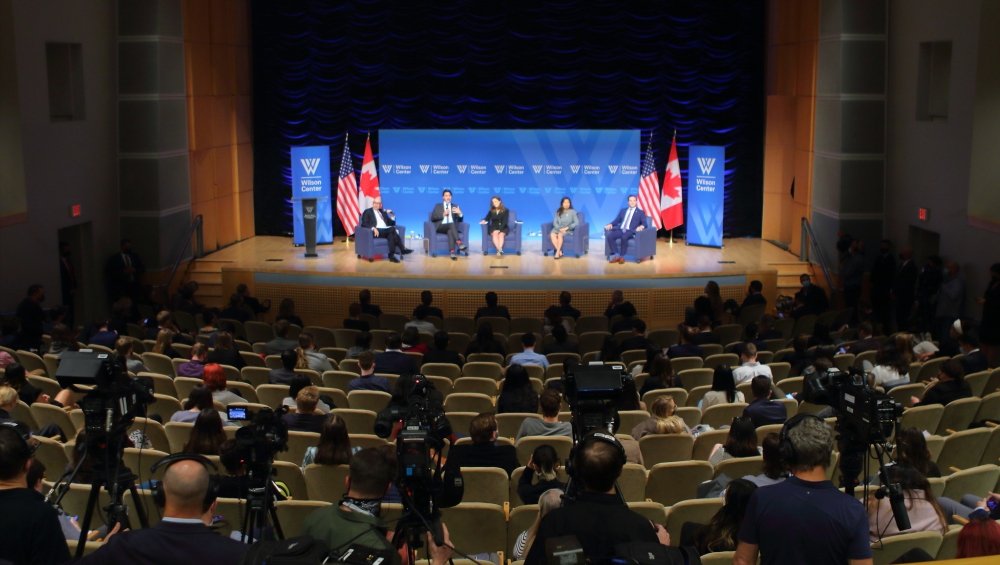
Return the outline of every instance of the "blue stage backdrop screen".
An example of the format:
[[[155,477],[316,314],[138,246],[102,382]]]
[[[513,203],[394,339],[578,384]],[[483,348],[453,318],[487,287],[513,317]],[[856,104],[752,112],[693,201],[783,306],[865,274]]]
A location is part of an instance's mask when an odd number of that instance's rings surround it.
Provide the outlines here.
[[[549,222],[564,196],[571,198],[574,208],[584,213],[594,237],[599,236],[603,225],[624,205],[628,194],[635,194],[639,183],[640,133],[636,130],[381,130],[379,167],[381,190],[385,207],[394,211],[398,222],[407,226],[410,234],[422,233],[422,225],[446,188],[452,190],[454,203],[462,208],[465,223],[476,224],[486,216],[492,196],[498,196],[523,224],[523,237],[540,238],[541,223]]]

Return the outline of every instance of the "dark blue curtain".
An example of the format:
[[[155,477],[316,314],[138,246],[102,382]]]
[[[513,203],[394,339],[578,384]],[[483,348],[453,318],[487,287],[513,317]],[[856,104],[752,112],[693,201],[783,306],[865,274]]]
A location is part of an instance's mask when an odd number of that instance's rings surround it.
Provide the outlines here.
[[[349,131],[355,170],[360,169],[365,137],[370,132],[377,159],[378,128],[614,128],[643,130],[643,149],[651,136],[661,177],[674,131],[677,135],[682,175],[687,182],[687,145],[726,145],[725,235],[759,237],[762,203],[764,120],[765,3],[761,0],[706,0],[637,2],[571,1],[540,2],[331,0],[253,1],[255,216],[257,234],[288,234],[291,230],[289,147],[329,144],[332,156],[340,156],[345,131]]]

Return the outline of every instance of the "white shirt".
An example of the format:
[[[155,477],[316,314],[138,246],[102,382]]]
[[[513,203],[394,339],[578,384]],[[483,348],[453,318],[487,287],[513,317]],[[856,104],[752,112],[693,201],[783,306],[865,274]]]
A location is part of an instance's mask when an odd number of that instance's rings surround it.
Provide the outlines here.
[[[384,219],[384,212],[381,210],[375,210],[376,224],[376,229],[384,229],[389,228]]]
[[[733,377],[737,385],[750,381],[757,376],[765,376],[773,380],[771,368],[758,362],[747,362],[733,370]]]
[[[442,223],[447,224],[452,223],[451,210],[451,202],[447,202],[443,204],[444,214]]]

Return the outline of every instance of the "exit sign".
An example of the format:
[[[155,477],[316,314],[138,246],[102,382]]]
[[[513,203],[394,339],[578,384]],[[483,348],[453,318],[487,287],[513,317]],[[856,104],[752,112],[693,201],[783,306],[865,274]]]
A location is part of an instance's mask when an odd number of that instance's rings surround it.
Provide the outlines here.
[[[918,220],[926,223],[929,219],[929,209],[921,207],[922,208],[918,208]]]
[[[72,204],[70,207],[70,218],[76,218],[80,217],[82,213],[82,209],[81,204]]]

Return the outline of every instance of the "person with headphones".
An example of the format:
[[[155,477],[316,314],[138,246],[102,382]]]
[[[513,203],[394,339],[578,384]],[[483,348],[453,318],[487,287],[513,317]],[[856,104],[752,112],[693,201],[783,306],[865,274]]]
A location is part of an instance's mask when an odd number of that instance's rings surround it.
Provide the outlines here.
[[[240,564],[249,546],[222,536],[209,528],[215,510],[219,484],[216,465],[203,456],[189,453],[177,453],[165,457],[152,466],[151,473],[164,469],[163,480],[154,486],[153,496],[156,504],[162,508],[162,521],[153,527],[109,535],[106,544],[78,562],[83,564],[122,563],[172,564],[186,562],[194,559],[214,565]]]
[[[27,487],[27,475],[32,459],[33,449],[27,427],[14,421],[0,422],[0,513],[0,562],[27,563],[63,563],[71,559],[56,509],[45,503],[41,494]]]
[[[789,419],[781,429],[779,450],[786,466],[793,476],[775,485],[757,489],[751,497],[739,535],[734,564],[749,565],[756,563],[759,555],[762,565],[792,563],[865,565],[873,563],[868,532],[868,522],[864,506],[858,500],[841,492],[826,478],[833,448],[833,433],[823,420],[813,415],[802,414]]]
[[[669,545],[669,536],[662,525],[653,523],[641,515],[630,510],[615,493],[616,483],[626,462],[625,450],[613,435],[601,432],[591,432],[574,448],[572,478],[581,489],[575,500],[565,502],[562,507],[550,511],[540,523],[535,539],[525,561],[526,565],[542,565],[548,563],[546,541],[565,536],[575,536],[587,558],[595,562],[601,562],[616,555],[616,546],[636,542]]]

